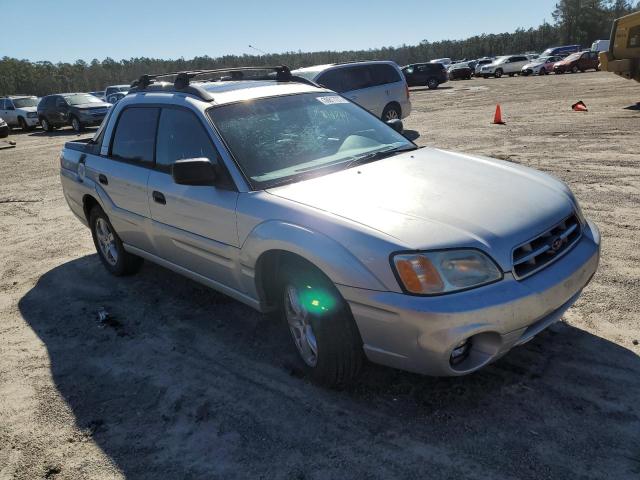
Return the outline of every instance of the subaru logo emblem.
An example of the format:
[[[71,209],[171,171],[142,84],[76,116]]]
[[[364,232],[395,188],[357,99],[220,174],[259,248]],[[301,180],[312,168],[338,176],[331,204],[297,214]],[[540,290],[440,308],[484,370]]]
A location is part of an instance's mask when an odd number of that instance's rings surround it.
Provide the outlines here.
[[[555,237],[554,240],[553,238],[549,244],[550,249],[548,253],[554,254],[558,252],[561,248],[563,244],[563,239],[560,237]]]

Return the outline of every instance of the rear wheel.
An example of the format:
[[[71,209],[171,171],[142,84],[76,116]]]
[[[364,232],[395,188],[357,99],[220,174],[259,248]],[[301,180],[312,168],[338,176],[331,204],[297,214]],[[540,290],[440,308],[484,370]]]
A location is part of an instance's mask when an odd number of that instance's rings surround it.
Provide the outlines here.
[[[43,129],[44,130],[48,132],[51,132],[53,129],[53,127],[45,117],[41,117],[40,122]]]
[[[401,114],[400,109],[398,106],[393,104],[388,104],[385,108],[382,115],[382,119],[383,121],[387,121],[401,118]]]
[[[428,89],[437,89],[439,85],[439,84],[438,80],[434,78],[430,78],[429,80],[428,78],[427,85]]]
[[[139,270],[143,263],[143,259],[125,251],[121,240],[104,212],[97,204],[91,211],[89,219],[94,244],[101,260],[106,269],[112,274],[116,276],[122,276],[134,274]]]
[[[306,370],[315,381],[331,386],[345,385],[352,382],[357,376],[362,366],[363,361],[362,342],[354,320],[346,303],[331,281],[313,266],[302,261],[291,261],[284,266],[280,284],[282,315],[288,326],[293,342]]]

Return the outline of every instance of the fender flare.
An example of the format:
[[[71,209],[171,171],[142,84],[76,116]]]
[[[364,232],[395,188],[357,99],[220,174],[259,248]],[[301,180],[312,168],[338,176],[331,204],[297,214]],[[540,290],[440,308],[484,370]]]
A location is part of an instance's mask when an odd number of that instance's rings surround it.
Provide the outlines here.
[[[248,291],[258,293],[257,283],[259,279],[255,277],[255,269],[261,256],[267,252],[276,251],[283,251],[297,255],[311,263],[324,273],[334,284],[379,291],[384,291],[388,290],[374,274],[342,244],[323,234],[302,226],[279,220],[270,220],[257,225],[247,237],[241,248],[240,261],[244,275],[243,281]]]

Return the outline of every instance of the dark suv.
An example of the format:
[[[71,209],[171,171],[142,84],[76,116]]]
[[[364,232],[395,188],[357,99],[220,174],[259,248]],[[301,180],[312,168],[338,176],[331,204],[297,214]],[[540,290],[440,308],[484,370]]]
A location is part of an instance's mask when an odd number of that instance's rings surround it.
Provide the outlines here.
[[[440,63],[419,63],[415,64],[412,64],[402,67],[402,71],[409,86],[426,86],[430,89],[435,89],[441,84],[447,82],[448,78],[447,71],[444,65]]]
[[[69,125],[77,132],[81,131],[87,126],[95,126],[101,123],[111,105],[90,94],[84,93],[65,93],[45,96],[38,105],[37,111],[39,119],[43,129],[47,131],[52,131],[53,129]]]
[[[554,64],[554,71],[557,75],[559,73],[561,74],[566,72],[577,73],[578,71],[583,72],[589,69],[599,70],[599,65],[598,52],[587,51],[575,53],[570,55],[561,61]]]

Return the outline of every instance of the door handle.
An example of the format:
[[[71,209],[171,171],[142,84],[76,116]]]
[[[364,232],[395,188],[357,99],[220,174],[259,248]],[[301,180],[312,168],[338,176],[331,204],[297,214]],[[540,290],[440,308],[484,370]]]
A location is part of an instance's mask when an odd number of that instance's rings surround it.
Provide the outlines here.
[[[160,204],[165,205],[166,203],[166,199],[164,195],[160,192],[156,191],[152,191],[152,196],[155,202]]]
[[[103,184],[104,185],[108,185],[108,181],[107,177],[103,174],[99,174],[98,177],[99,183]]]

